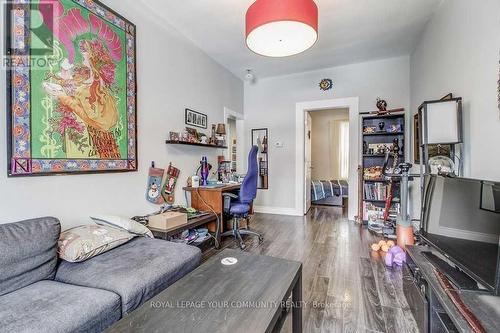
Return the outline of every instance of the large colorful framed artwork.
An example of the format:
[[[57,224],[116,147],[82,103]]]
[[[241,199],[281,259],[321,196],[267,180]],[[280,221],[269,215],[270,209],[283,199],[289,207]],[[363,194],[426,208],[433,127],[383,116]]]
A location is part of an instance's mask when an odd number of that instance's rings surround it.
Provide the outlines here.
[[[7,51],[10,62],[7,72],[7,90],[9,115],[8,132],[9,176],[30,176],[64,174],[137,171],[136,34],[136,26],[98,1],[86,0],[13,0],[7,6]]]

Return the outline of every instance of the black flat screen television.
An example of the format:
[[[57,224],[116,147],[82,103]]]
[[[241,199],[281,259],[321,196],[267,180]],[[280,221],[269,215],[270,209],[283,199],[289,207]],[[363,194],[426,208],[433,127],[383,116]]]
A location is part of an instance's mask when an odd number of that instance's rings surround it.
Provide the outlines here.
[[[499,280],[500,196],[500,183],[460,178],[451,178],[428,174],[425,178],[424,196],[422,210],[422,221],[421,236],[424,241],[442,253],[460,269],[487,289],[498,293]]]

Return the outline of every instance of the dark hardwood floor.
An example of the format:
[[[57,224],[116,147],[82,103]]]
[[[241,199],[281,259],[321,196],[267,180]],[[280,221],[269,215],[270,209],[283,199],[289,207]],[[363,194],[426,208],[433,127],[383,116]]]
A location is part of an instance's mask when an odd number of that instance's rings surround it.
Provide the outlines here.
[[[303,310],[304,332],[419,332],[402,291],[402,268],[386,268],[381,257],[370,250],[370,245],[381,239],[346,219],[340,208],[324,207],[313,207],[305,217],[296,217],[262,214],[256,214],[249,225],[252,230],[262,233],[266,240],[260,245],[255,237],[245,236],[246,252],[284,258],[303,262],[303,298],[307,305]],[[225,238],[222,245],[223,248],[239,248],[232,238]],[[291,321],[288,315],[281,332],[291,332]],[[212,250],[204,253],[204,261],[217,251]]]

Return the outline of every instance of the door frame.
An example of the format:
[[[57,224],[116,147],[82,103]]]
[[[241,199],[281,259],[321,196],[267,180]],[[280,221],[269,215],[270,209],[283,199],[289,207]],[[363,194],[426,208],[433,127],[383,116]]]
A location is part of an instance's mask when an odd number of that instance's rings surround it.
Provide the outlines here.
[[[237,151],[237,173],[245,173],[244,168],[246,167],[245,164],[245,119],[244,114],[237,112],[226,107],[224,107],[224,122],[227,126],[227,120],[232,119],[236,120],[236,129],[237,135],[236,134],[237,145],[236,143]],[[227,154],[226,158],[230,158],[232,153],[228,148],[225,153]]]
[[[345,108],[349,108],[349,177],[348,181],[349,185],[348,218],[353,221],[357,214],[358,206],[358,174],[357,170],[361,157],[362,150],[359,135],[360,120],[359,109],[359,97],[344,98],[325,100],[309,101],[296,103],[296,151],[295,155],[296,159],[295,164],[296,169],[295,208],[298,215],[304,215],[306,207],[305,201],[306,201],[305,191],[307,187],[306,181],[305,158],[305,112],[311,112],[332,109]]]
[[[305,112],[304,123],[304,168],[305,166],[304,173],[304,183],[307,187],[308,177],[308,172],[311,173],[309,178],[312,180],[312,139],[310,135],[312,131],[312,116],[310,112]],[[312,200],[311,191],[304,191],[304,216],[310,209],[312,204],[310,204]],[[305,152],[309,150],[311,160],[309,161],[310,165],[307,165],[307,160]],[[308,132],[308,127],[310,129]]]

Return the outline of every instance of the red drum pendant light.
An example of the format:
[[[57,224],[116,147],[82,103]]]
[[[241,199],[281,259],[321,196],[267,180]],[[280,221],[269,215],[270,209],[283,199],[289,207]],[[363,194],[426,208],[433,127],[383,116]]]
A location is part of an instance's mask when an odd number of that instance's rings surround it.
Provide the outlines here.
[[[256,0],[249,8],[246,14],[246,42],[248,47],[254,52],[263,56],[276,57],[284,57],[294,55],[305,51],[314,45],[318,37],[318,8],[316,4],[313,0]]]

